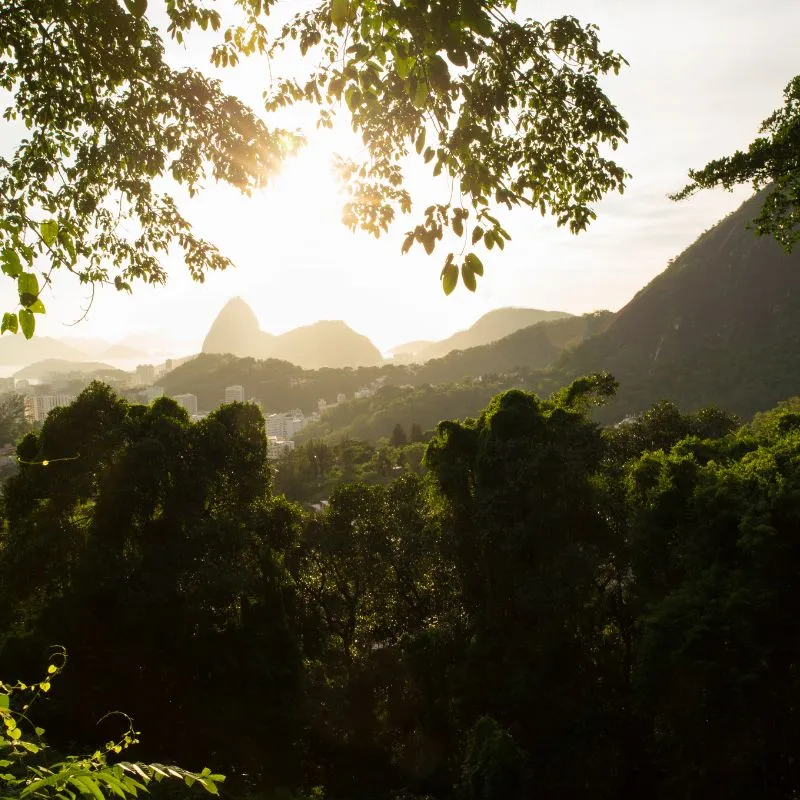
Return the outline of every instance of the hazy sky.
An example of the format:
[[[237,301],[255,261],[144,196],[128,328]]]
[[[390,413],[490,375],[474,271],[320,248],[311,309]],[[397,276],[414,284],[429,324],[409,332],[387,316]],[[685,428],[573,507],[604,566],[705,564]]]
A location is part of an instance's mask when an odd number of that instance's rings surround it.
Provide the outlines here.
[[[210,276],[203,286],[192,283],[178,258],[171,266],[167,287],[137,287],[131,296],[100,290],[87,320],[76,327],[64,327],[79,315],[84,296],[65,280],[45,300],[49,313],[38,330],[55,336],[78,335],[119,339],[141,330],[156,331],[199,344],[226,299],[239,294],[251,304],[264,329],[275,333],[320,319],[342,319],[384,349],[409,339],[440,338],[468,325],[491,308],[513,305],[581,312],[602,308],[619,309],[689,243],[748,196],[748,191],[706,193],[677,205],[665,196],[684,185],[687,169],[748,144],[763,118],[782,103],[782,89],[800,69],[797,46],[800,6],[797,0],[676,0],[664,5],[632,0],[520,0],[520,13],[543,19],[568,13],[599,25],[602,45],[621,51],[631,64],[620,76],[606,81],[607,92],[630,122],[630,143],[617,152],[618,159],[633,176],[624,195],[604,200],[590,231],[576,237],[529,212],[517,211],[506,220],[513,239],[502,254],[495,249],[484,258],[485,274],[474,296],[461,287],[448,298],[441,293],[439,275],[443,255],[437,250],[431,258],[415,247],[406,257],[399,254],[404,231],[418,222],[415,216],[403,218],[380,240],[346,230],[339,221],[341,202],[328,167],[332,151],[354,146],[348,135],[310,133],[310,146],[267,191],[248,200],[227,187],[210,184],[202,196],[185,207],[192,222],[237,263],[234,270]],[[261,64],[223,72],[229,90],[256,101],[267,79]],[[206,64],[208,39],[188,50],[169,47],[176,62]],[[1,281],[5,309],[13,304],[10,281]],[[302,0],[285,0],[285,9],[299,8]],[[425,180],[423,172],[413,175],[413,184]]]

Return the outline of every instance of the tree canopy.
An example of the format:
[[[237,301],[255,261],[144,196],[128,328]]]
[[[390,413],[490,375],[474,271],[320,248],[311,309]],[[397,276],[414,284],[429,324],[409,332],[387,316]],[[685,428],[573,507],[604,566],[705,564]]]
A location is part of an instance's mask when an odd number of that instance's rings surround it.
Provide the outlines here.
[[[789,253],[800,239],[800,74],[786,86],[784,91],[785,105],[774,112],[761,124],[760,135],[751,143],[746,151],[736,151],[733,155],[713,160],[701,169],[689,171],[691,182],[672,197],[677,200],[683,199],[702,189],[721,186],[729,190],[737,184],[750,183],[757,191],[769,187],[761,211],[754,221],[757,233],[773,236]]]
[[[566,16],[549,22],[518,19],[515,0],[486,3],[475,0],[327,0],[315,3],[282,26],[274,22],[277,0],[239,0],[225,19],[210,0],[167,0],[167,30],[155,28],[146,0],[9,0],[0,11],[0,89],[6,92],[4,118],[18,137],[0,157],[0,256],[3,272],[17,284],[19,307],[6,311],[1,329],[33,335],[36,314],[46,311],[40,295],[57,268],[68,270],[84,283],[107,282],[129,291],[135,279],[158,284],[166,279],[162,258],[171,247],[180,250],[194,279],[229,265],[228,259],[195,231],[169,190],[170,179],[195,194],[207,177],[226,182],[247,193],[262,188],[303,141],[303,135],[268,125],[273,110],[306,101],[319,106],[319,126],[330,126],[343,103],[367,151],[364,163],[339,162],[350,189],[342,220],[377,235],[387,230],[397,211],[410,213],[413,201],[403,183],[403,160],[413,153],[450,181],[444,200],[427,208],[402,245],[404,251],[417,242],[430,254],[448,227],[468,245],[503,248],[508,236],[495,207],[525,206],[554,214],[559,223],[578,233],[595,217],[592,207],[605,192],[624,189],[625,171],[608,156],[626,136],[627,124],[599,86],[600,76],[620,69],[624,58],[601,48],[596,28]],[[164,36],[188,43],[196,28],[220,32],[210,58],[215,66],[232,66],[249,55],[270,56],[295,46],[310,68],[302,81],[280,76],[265,92],[264,109],[251,109],[198,70],[172,68],[165,57]],[[447,254],[441,280],[447,293],[461,280],[472,291],[484,265],[472,250],[463,257]]]
[[[599,429],[588,409],[612,396],[616,382],[602,374],[583,378],[547,399],[515,389],[499,394],[473,419],[442,421],[426,448],[424,475],[402,470],[396,480],[362,482],[361,460],[377,455],[351,441],[339,454],[318,443],[297,450],[321,474],[338,457],[343,473],[322,510],[305,510],[274,494],[261,412],[253,405],[232,404],[195,423],[169,398],[147,407],[131,405],[97,383],[22,440],[20,472],[3,485],[0,502],[0,661],[11,675],[37,675],[53,642],[63,643],[71,659],[51,700],[34,709],[51,747],[28,758],[12,738],[44,746],[23,718],[24,690],[0,683],[0,752],[11,797],[30,796],[31,769],[80,769],[108,796],[106,778],[122,778],[96,721],[114,707],[130,713],[143,735],[135,756],[156,766],[174,758],[194,771],[206,763],[229,776],[221,790],[231,797],[434,799],[543,797],[588,800],[635,797],[793,798],[800,783],[796,756],[800,599],[797,581],[800,418],[796,397],[747,425],[713,408],[688,416],[667,402],[615,429]],[[65,747],[96,756],[63,760]]]

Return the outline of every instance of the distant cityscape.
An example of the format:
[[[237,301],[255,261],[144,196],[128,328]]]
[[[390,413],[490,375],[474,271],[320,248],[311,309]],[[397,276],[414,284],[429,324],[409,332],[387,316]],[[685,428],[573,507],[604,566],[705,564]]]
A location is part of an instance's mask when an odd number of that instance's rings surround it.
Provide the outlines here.
[[[20,378],[6,378],[2,387],[5,392],[16,392],[23,395],[25,419],[30,424],[41,425],[53,409],[70,405],[75,399],[79,390],[75,385],[86,385],[88,379],[83,373],[68,373],[50,375],[47,384]],[[298,408],[265,415],[265,428],[268,444],[268,458],[278,460],[295,449],[295,435],[310,423],[319,421],[322,415],[341,404],[347,402],[346,394],[339,392],[335,403],[329,403],[324,399],[318,399],[317,410],[308,415]],[[160,365],[146,364],[139,365],[131,372],[115,371],[107,375],[95,376],[110,384],[114,389],[131,401],[148,405],[166,394],[164,388],[157,384],[160,378],[189,359],[169,359]],[[217,405],[251,402],[263,410],[263,404],[259,398],[247,396],[245,387],[240,384],[225,386]],[[199,421],[207,417],[212,409],[201,409],[196,394],[180,393],[169,396],[187,412],[193,421]],[[354,401],[372,396],[382,381],[378,380],[373,386],[363,387],[353,393]]]

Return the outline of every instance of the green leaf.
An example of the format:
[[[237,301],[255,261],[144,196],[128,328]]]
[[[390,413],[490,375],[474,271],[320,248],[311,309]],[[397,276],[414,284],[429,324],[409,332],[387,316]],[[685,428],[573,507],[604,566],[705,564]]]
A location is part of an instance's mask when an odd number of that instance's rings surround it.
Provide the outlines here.
[[[34,302],[27,307],[31,312],[35,314],[37,313],[42,314],[47,313],[44,305],[40,299],[36,298]]]
[[[419,109],[424,108],[428,99],[428,87],[425,81],[421,80],[417,84],[415,92],[412,101],[414,106]]]
[[[350,12],[350,0],[332,0],[331,7],[331,20],[335,27],[338,29],[342,28],[349,20]]]
[[[18,312],[19,324],[21,329],[26,339],[30,339],[33,335],[35,330],[35,315],[28,309],[22,309]]]
[[[59,234],[59,240],[67,251],[69,255],[71,264],[74,265],[77,259],[77,255],[74,243],[70,235],[62,230]]]
[[[0,259],[2,262],[2,271],[10,277],[15,278],[22,272],[22,265],[19,255],[13,250],[9,248],[5,248],[2,252]]]
[[[450,62],[459,67],[466,67],[468,63],[467,55],[461,49],[452,49],[447,51],[447,55]]]
[[[126,7],[133,16],[140,17],[144,16],[147,9],[147,0],[125,0]]]
[[[446,295],[450,295],[457,285],[459,272],[457,266],[452,261],[452,253],[448,258],[448,259],[442,271],[441,275],[443,290]]]
[[[450,87],[450,77],[449,70],[445,61],[440,56],[436,55],[429,61],[428,71],[430,83],[432,88],[439,93],[445,93]]]
[[[360,103],[362,98],[361,92],[356,85],[350,85],[345,92],[345,100],[348,108],[351,112],[356,110]]]
[[[3,314],[2,324],[0,324],[0,334],[10,331],[15,335],[18,331],[18,319],[16,314],[7,312]]]
[[[480,226],[476,226],[473,230],[471,240],[473,245],[477,243],[482,238],[484,234],[483,230]]]
[[[58,222],[54,220],[47,220],[40,223],[40,234],[45,244],[49,247],[55,243],[58,235]]]
[[[32,305],[38,297],[39,291],[38,279],[34,273],[24,272],[18,276],[18,289],[21,304],[26,307]]]
[[[462,280],[467,289],[472,292],[475,292],[477,285],[475,274],[470,268],[466,260],[462,266],[461,271]]]
[[[0,709],[9,709],[9,695],[5,694],[0,694]]]
[[[468,265],[469,270],[476,275],[483,276],[484,272],[484,268],[482,263],[478,256],[473,253],[469,253],[465,259],[465,265]]]
[[[395,61],[395,68],[398,76],[403,79],[406,79],[411,73],[416,61],[412,56],[407,58],[397,58]]]
[[[69,779],[72,784],[78,788],[81,793],[87,795],[92,795],[97,800],[106,800],[96,783],[91,777],[80,777],[74,776]]]

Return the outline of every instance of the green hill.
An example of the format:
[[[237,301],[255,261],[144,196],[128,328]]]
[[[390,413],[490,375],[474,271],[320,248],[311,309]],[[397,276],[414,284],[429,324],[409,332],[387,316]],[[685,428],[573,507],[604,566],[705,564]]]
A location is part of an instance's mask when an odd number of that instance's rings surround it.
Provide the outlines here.
[[[669,398],[689,410],[711,403],[746,417],[800,391],[800,249],[788,256],[771,238],[756,236],[747,226],[757,214],[761,198],[757,195],[700,237],[618,313],[606,331],[590,339],[563,355],[557,367],[565,383],[574,376],[604,369],[612,373],[622,385],[617,400],[602,412],[601,418],[616,418],[643,410],[661,399]]]
[[[600,311],[578,317],[569,317],[537,323],[516,331],[494,343],[451,352],[442,358],[430,360],[415,370],[415,378],[417,383],[447,383],[489,374],[501,374],[521,368],[536,370],[543,369],[554,363],[565,348],[572,347],[608,327],[614,316],[612,312]]]

